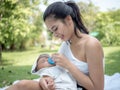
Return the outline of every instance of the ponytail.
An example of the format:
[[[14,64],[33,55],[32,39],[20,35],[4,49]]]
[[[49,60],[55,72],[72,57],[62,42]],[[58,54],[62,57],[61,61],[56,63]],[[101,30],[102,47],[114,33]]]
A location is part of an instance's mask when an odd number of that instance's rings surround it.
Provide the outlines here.
[[[76,5],[77,4],[71,1],[69,1],[64,3],[69,6],[73,9],[73,13],[71,14],[72,20],[73,18],[74,24],[75,34],[79,37],[77,34],[76,29],[77,27],[80,31],[81,32],[88,34],[89,34],[89,33],[87,29],[83,23],[81,16],[82,17],[80,13],[79,7]]]

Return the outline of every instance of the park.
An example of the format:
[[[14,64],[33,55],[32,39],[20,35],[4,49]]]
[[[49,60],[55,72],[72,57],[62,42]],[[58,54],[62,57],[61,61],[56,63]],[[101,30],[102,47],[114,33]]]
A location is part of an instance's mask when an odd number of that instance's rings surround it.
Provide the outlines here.
[[[43,53],[47,53],[51,54],[57,52],[59,49],[61,42],[61,41],[54,37],[53,36],[50,32],[47,32],[47,30],[44,24],[44,22],[42,18],[43,12],[39,7],[40,4],[48,5],[47,0],[31,0],[31,2],[28,0],[21,1],[17,0],[1,0],[0,3],[0,87],[2,87],[10,85],[16,80],[28,79],[30,80],[34,79],[38,77],[37,75],[32,75],[31,72],[31,68],[33,63],[38,55]],[[78,6],[80,7],[84,22],[89,31],[91,36],[96,37],[101,43],[103,47],[104,53],[105,59],[104,57],[105,69],[105,74],[108,75],[112,75],[117,72],[120,73],[120,67],[119,69],[120,61],[120,16],[120,8],[118,9],[112,9],[105,12],[99,11],[99,7],[95,6],[91,1],[89,3],[81,2],[77,2]]]

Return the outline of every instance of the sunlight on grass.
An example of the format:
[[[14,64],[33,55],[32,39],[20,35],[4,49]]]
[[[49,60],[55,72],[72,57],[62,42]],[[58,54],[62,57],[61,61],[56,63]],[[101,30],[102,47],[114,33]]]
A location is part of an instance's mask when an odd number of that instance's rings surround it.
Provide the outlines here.
[[[110,64],[115,62],[115,60],[111,60],[107,61],[106,59],[106,64]]]
[[[105,59],[105,73],[109,75],[111,75],[117,72],[120,72],[120,67],[119,69],[120,61],[120,47],[104,47]]]
[[[2,60],[2,65],[0,65],[0,87],[4,87],[3,86],[12,84],[12,82],[16,80],[27,79],[33,79],[39,77],[35,75],[32,75],[30,72],[33,62],[35,61],[39,54],[44,53],[50,53],[57,52],[57,50],[54,50],[42,49],[38,47],[34,47],[27,50],[23,51],[19,51],[9,52],[11,51],[3,52],[2,54],[3,62]]]
[[[58,51],[56,50],[58,49],[54,50],[45,49],[38,47],[34,47],[30,48],[24,51],[11,51],[13,52],[7,51],[8,52],[4,51],[2,54],[2,56],[3,60],[1,65],[0,66],[0,87],[4,87],[3,86],[12,84],[12,82],[16,80],[27,79],[31,79],[38,78],[38,76],[34,75],[33,76],[30,72],[33,62],[35,61],[39,54],[44,53],[48,53],[50,54]],[[119,69],[120,61],[120,47],[104,47],[105,61],[105,74],[111,75],[115,73],[116,72],[120,72],[120,67]]]

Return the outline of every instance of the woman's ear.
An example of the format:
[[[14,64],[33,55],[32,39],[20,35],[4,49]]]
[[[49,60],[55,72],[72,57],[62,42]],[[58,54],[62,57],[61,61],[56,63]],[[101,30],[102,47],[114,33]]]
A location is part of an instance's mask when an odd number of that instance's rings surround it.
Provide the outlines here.
[[[69,25],[73,24],[73,21],[71,16],[69,14],[67,17],[66,15],[65,22],[68,26]]]

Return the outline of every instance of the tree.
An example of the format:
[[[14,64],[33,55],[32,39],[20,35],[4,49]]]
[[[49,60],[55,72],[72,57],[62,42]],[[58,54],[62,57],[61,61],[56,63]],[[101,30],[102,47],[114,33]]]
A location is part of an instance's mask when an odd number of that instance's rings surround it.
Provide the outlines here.
[[[11,13],[12,14],[11,10],[12,12],[12,8],[13,10],[16,5],[14,3],[13,5],[11,1],[1,0],[0,1],[0,62],[2,59],[2,44],[4,41],[3,42],[3,37],[7,35],[6,34],[4,35],[5,34],[1,32],[5,29],[3,27],[5,26],[7,22],[5,23],[4,21],[6,17],[10,17]],[[8,8],[8,6],[9,6],[9,7]]]
[[[96,24],[94,30],[99,32],[98,38],[100,39],[103,44],[104,45],[108,45],[106,46],[111,45],[120,45],[120,37],[119,39],[120,33],[120,29],[119,31],[120,27],[120,19],[118,14],[120,13],[119,10],[114,10],[116,11],[103,12],[98,14],[96,20]]]
[[[34,38],[41,32],[42,24],[41,25],[42,21],[43,20],[39,20],[39,26],[37,25],[36,27],[35,19],[38,19],[38,17],[41,17],[42,14],[38,11],[40,11],[38,6],[40,2],[39,0],[9,0],[10,1],[6,0],[4,0],[0,2],[1,6],[0,13],[1,11],[1,15],[2,17],[0,23],[0,28],[1,26],[0,33],[1,37],[0,38],[0,42],[2,45],[3,49],[18,49],[25,48],[25,44],[32,36],[33,38],[33,34],[37,34],[36,35]],[[41,28],[38,29],[38,27],[41,27]],[[38,14],[39,12],[39,15]]]
[[[2,60],[2,47],[0,43],[0,63]]]
[[[31,18],[37,19],[33,17],[34,12],[38,10],[38,5],[40,2],[40,0],[0,0],[0,47],[1,45],[0,52],[0,56],[2,52],[2,49],[11,49],[9,50],[18,49],[25,48],[25,43],[30,39],[32,35],[30,34],[37,33],[39,32],[34,32],[34,31],[36,27]],[[38,25],[41,25],[41,23],[39,22],[40,24]],[[41,13],[39,16],[40,17]]]
[[[28,26],[27,21],[25,18],[29,19],[28,18],[28,17],[26,13],[23,12],[26,12],[28,8],[24,10],[23,10],[21,2],[17,1],[13,2],[15,1],[9,0],[10,1],[6,0],[1,0],[1,5],[2,3],[1,7],[2,7],[0,11],[1,11],[1,15],[2,17],[0,23],[0,27],[1,27],[0,31],[1,33],[0,42],[2,45],[3,49],[7,49],[8,48],[13,49],[17,47],[17,44],[21,44],[16,42],[20,42],[20,41],[24,36],[25,38],[25,32],[28,30],[26,30]]]
[[[80,9],[80,11],[83,17],[83,20],[85,24],[89,31],[92,31],[94,28],[96,19],[95,16],[96,18],[98,11],[99,13],[99,8],[96,6],[90,1],[89,3],[82,2],[78,2],[78,5]]]
[[[101,41],[103,45],[120,45],[120,36],[119,38],[120,34],[120,16],[119,18],[120,14],[120,9],[116,10],[110,10],[107,12],[101,12],[99,11],[99,7],[97,7],[90,1],[89,3],[79,2],[78,3],[80,10],[80,11],[82,14],[83,17],[84,15],[83,19],[85,23],[86,26],[90,32],[90,33],[93,32],[97,32],[97,36],[96,37]]]

